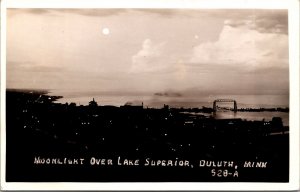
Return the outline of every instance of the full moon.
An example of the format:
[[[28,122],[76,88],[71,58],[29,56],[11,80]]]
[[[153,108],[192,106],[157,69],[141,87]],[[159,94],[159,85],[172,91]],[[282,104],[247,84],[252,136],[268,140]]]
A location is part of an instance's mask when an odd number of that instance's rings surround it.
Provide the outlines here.
[[[109,35],[110,31],[108,28],[104,28],[103,27],[102,32],[104,35]]]

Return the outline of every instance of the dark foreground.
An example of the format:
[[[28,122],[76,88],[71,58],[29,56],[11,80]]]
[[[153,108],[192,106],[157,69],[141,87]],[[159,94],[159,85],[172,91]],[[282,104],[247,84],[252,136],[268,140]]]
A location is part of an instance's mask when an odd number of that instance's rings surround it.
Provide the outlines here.
[[[103,182],[203,182],[214,181],[231,182],[235,181],[244,182],[289,182],[289,140],[288,127],[284,127],[280,118],[274,117],[272,121],[249,121],[238,119],[217,120],[199,115],[192,115],[188,113],[182,113],[182,110],[165,107],[161,109],[146,109],[140,106],[124,106],[120,107],[108,106],[98,106],[96,102],[90,102],[90,106],[77,106],[73,104],[61,104],[53,103],[58,97],[46,96],[46,92],[18,91],[7,91],[6,134],[7,138],[6,169],[6,181],[11,182],[46,182],[50,181]],[[211,112],[210,109],[201,109],[201,112]]]

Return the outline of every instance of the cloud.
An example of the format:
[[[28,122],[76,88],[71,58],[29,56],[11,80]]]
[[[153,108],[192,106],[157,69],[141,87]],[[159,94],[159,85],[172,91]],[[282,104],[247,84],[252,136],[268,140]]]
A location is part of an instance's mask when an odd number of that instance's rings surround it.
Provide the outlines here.
[[[27,13],[37,15],[50,15],[55,16],[62,15],[67,13],[85,16],[97,17],[101,16],[102,17],[116,15],[118,15],[124,12],[128,11],[128,9],[120,9],[122,8],[116,9],[118,8],[112,9],[105,8],[91,9],[67,8],[68,9],[62,8],[63,9],[49,8],[10,8],[9,10],[8,8],[8,13],[12,15],[14,14],[23,13]]]
[[[38,14],[45,14],[49,13],[51,9],[39,8],[8,8],[7,12],[9,13],[13,13],[11,14],[15,13],[15,14],[23,12],[23,13],[27,12],[25,13]]]
[[[180,94],[182,93],[169,91],[167,92],[157,92],[154,94],[155,96],[164,97],[181,97],[184,95]]]
[[[118,15],[120,14],[128,11],[128,9],[120,9],[122,8],[116,9],[107,8],[104,8],[100,9],[66,9],[65,11],[70,13],[82,15],[87,16],[97,17],[101,16],[102,17],[107,16]]]
[[[162,57],[163,52],[165,47],[166,42],[158,43],[154,43],[149,39],[144,40],[144,41],[142,45],[142,49],[132,56],[132,65],[130,71],[131,72],[135,73],[144,72],[153,72],[165,69],[167,68],[166,64],[165,64],[160,61],[164,60]]]
[[[225,20],[224,24],[233,27],[245,27],[252,30],[256,30],[261,33],[277,33],[288,34],[288,16],[287,11],[281,10],[275,11],[271,11],[264,10],[257,12],[253,12],[253,13],[246,16],[247,15],[242,15],[241,17],[237,18],[230,18],[226,20]]]
[[[234,66],[246,70],[277,67],[280,68],[288,68],[288,37],[286,34],[276,33],[261,33],[256,30],[250,29],[247,27],[233,27],[233,22],[229,25],[227,21],[224,26],[217,41],[211,42],[204,42],[195,47],[194,47],[192,56],[190,60],[193,63],[213,63],[211,64]],[[235,21],[234,25],[236,26],[245,25]]]

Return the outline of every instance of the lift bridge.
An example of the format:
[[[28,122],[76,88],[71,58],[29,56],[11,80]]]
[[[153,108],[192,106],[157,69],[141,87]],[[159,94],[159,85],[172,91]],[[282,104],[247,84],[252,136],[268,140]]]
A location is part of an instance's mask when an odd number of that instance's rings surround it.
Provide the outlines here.
[[[216,99],[213,103],[213,109],[216,113],[217,109],[217,104],[216,106],[217,102],[229,103],[233,103],[234,105],[233,111],[236,112],[237,112],[237,102],[235,100],[231,99]]]

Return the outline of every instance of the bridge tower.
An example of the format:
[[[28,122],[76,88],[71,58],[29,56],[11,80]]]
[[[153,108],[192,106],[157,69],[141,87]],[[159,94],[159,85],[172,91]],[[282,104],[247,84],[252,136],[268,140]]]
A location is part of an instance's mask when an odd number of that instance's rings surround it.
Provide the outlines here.
[[[234,112],[237,112],[237,103],[234,99]]]
[[[236,111],[237,113],[237,102],[235,100],[231,99],[216,99],[213,103],[213,109],[216,113],[217,109],[217,102],[227,102],[225,103],[232,102],[234,105],[233,109],[235,113]]]

